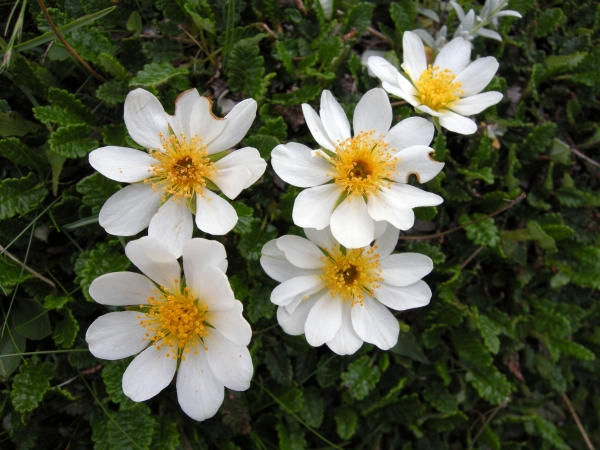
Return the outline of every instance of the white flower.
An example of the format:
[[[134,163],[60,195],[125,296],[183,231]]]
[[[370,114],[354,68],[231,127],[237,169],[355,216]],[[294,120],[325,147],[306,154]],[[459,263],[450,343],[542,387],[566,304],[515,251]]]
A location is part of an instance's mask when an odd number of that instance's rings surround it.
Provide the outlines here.
[[[256,101],[248,99],[236,105],[224,119],[215,118],[211,111],[211,101],[199,95],[196,88],[185,92],[176,99],[174,116],[167,115],[156,97],[143,89],[137,89],[129,93],[125,102],[124,117],[129,134],[140,145],[148,149],[148,153],[129,148],[110,146],[95,150],[89,154],[90,164],[103,175],[116,181],[133,183],[110,197],[100,212],[99,222],[110,235],[133,236],[148,226],[148,235],[160,238],[177,257],[181,256],[184,243],[192,237],[193,227],[192,213],[196,215],[196,224],[201,231],[216,235],[225,234],[235,226],[238,218],[234,208],[225,200],[211,190],[219,189],[230,199],[237,197],[241,191],[254,183],[265,172],[266,164],[256,149],[248,147],[232,152],[226,151],[241,141],[253,122],[256,112]]]
[[[195,420],[203,420],[211,417],[216,413],[224,398],[224,387],[238,391],[248,390],[253,372],[252,360],[247,348],[251,338],[251,328],[242,316],[242,304],[235,299],[226,275],[227,261],[224,247],[220,243],[203,239],[192,239],[185,244],[183,251],[184,279],[176,258],[161,242],[151,236],[127,243],[125,251],[128,257],[146,276],[130,272],[109,273],[94,280],[90,287],[90,294],[98,303],[116,306],[132,306],[131,310],[109,313],[96,319],[87,331],[86,338],[91,353],[100,359],[115,360],[125,358],[141,352],[128,367],[123,376],[123,392],[134,401],[144,401],[154,396],[170,384],[179,365],[176,382],[178,401],[184,412]]]
[[[503,10],[508,4],[508,0],[486,0],[486,1],[479,15],[475,16],[475,11],[471,9],[466,15],[461,5],[454,1],[448,2],[454,9],[460,21],[460,25],[455,32],[454,36],[470,40],[477,36],[480,36],[497,40],[502,41],[501,35],[495,31],[483,28],[489,24],[492,23],[497,30],[498,26],[498,18],[506,16],[521,18],[521,14],[516,11],[510,10]]]
[[[434,150],[427,146],[433,138],[434,127],[423,118],[408,118],[391,128],[392,110],[388,97],[382,89],[376,88],[367,92],[356,106],[353,123],[354,137],[351,136],[350,125],[344,111],[328,90],[322,93],[320,116],[307,104],[302,105],[306,122],[313,136],[323,149],[313,151],[302,144],[292,143],[277,146],[272,153],[272,165],[277,174],[286,182],[296,186],[309,188],[298,194],[293,209],[293,221],[299,227],[322,229],[330,225],[334,237],[346,248],[359,248],[370,244],[375,237],[375,226],[378,221],[385,221],[404,231],[414,225],[414,207],[438,205],[444,200],[437,195],[425,192],[407,183],[410,174],[415,174],[422,183],[429,181],[438,174],[444,165],[431,159],[430,154]]]
[[[429,257],[415,253],[391,254],[397,242],[399,231],[389,225],[384,232],[373,245],[358,249],[342,249],[329,230],[304,229],[308,240],[298,236],[287,235],[266,243],[262,250],[261,265],[268,275],[281,283],[271,293],[271,301],[279,306],[277,312],[278,321],[285,332],[291,335],[300,335],[304,333],[309,344],[316,347],[326,344],[331,350],[341,355],[354,354],[365,341],[386,351],[397,343],[399,332],[398,321],[386,306],[395,310],[404,310],[428,305],[431,297],[431,290],[421,278],[431,272],[433,264]]]
[[[502,95],[499,91],[480,93],[489,83],[495,74],[499,65],[494,57],[484,57],[469,63],[471,50],[470,44],[462,38],[455,38],[442,48],[432,65],[427,65],[424,44],[414,32],[406,31],[403,37],[404,60],[402,66],[406,77],[383,58],[373,57],[369,58],[369,66],[382,81],[383,88],[390,93],[404,99],[417,109],[438,119],[441,126],[459,134],[474,134],[477,130],[477,124],[465,116],[481,113],[485,109],[500,102]]]

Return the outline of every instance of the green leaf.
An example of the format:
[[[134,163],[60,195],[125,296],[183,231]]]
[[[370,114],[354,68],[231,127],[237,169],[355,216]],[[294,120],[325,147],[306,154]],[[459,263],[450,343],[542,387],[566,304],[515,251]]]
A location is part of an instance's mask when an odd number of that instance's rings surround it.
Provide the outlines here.
[[[175,420],[164,416],[159,419],[160,423],[154,429],[150,450],[177,450],[180,446],[180,434],[178,428],[178,422]]]
[[[560,8],[550,8],[548,9],[544,9],[538,17],[536,21],[535,34],[536,37],[543,37],[547,35],[553,31],[558,25],[566,20],[566,18]]]
[[[494,247],[498,244],[500,239],[497,228],[494,222],[494,219],[490,217],[479,222],[465,227],[467,238],[477,245],[487,247]],[[485,216],[482,214],[474,214],[471,220],[466,214],[462,214],[459,218],[459,223],[462,225]]]
[[[140,15],[137,11],[133,11],[130,15],[127,21],[126,26],[127,30],[133,32],[135,36],[139,36],[141,33],[143,25]]]
[[[80,158],[84,157],[92,150],[98,148],[99,144],[97,140],[88,137],[91,131],[89,125],[85,124],[79,124],[77,125],[70,125],[64,126],[55,131],[50,137],[48,141],[51,150],[58,155],[67,158]]]
[[[124,81],[111,80],[98,87],[96,91],[96,97],[104,102],[109,105],[118,105],[124,103],[127,96],[130,90],[129,85]]]
[[[129,83],[130,86],[156,86],[164,83],[174,77],[181,75],[188,75],[189,70],[183,67],[175,68],[168,62],[163,62],[161,63],[156,63],[146,64],[143,70],[138,71],[136,75]]]
[[[39,358],[33,357],[22,364],[19,370],[19,374],[15,375],[12,385],[11,394],[12,404],[16,411],[23,412],[27,412],[36,408],[50,387],[50,381],[53,377],[50,364],[40,362]]]
[[[491,167],[485,167],[474,170],[465,169],[458,167],[456,169],[458,173],[465,175],[467,180],[482,180],[488,184],[494,184],[494,176]]]
[[[317,97],[321,92],[322,88],[317,85],[303,85],[298,89],[286,94],[274,94],[271,101],[273,104],[292,105],[299,105],[303,103],[307,103]]]
[[[77,182],[76,189],[78,193],[83,194],[82,201],[83,204],[91,208],[92,214],[99,214],[100,210],[108,198],[118,191],[121,187],[119,183],[105,177],[99,173],[96,173]]]
[[[476,370],[470,371],[466,373],[465,379],[472,384],[478,392],[480,396],[492,404],[498,405],[504,402],[508,397],[513,388],[504,375],[497,370],[494,366],[488,366],[486,367],[480,367]]]
[[[486,367],[492,364],[493,359],[488,351],[473,334],[456,328],[451,335],[451,339],[454,347],[458,353],[459,357],[470,365],[478,367]]]
[[[26,343],[26,338],[16,332],[12,326],[7,326],[3,335],[0,339],[0,379],[7,380],[10,375],[19,365],[21,361],[21,356],[18,356],[19,353],[23,353],[25,351]],[[15,356],[6,356],[4,355],[17,355]]]
[[[256,221],[252,223],[252,229],[250,233],[245,234],[241,237],[237,247],[243,257],[249,260],[256,260],[260,259],[262,247],[269,241],[277,237],[277,231],[272,225],[268,225],[263,229],[260,221]]]
[[[36,132],[42,127],[38,124],[24,119],[22,115],[14,111],[4,112],[0,113],[0,137],[19,136],[19,137]]]
[[[485,315],[481,314],[477,314],[476,319],[476,323],[484,341],[484,343],[487,348],[491,353],[496,354],[498,353],[500,346],[500,341],[498,337],[502,330],[498,325]]]
[[[271,152],[276,146],[280,144],[279,140],[275,137],[261,134],[257,134],[250,136],[243,141],[243,145],[256,148],[259,152],[261,157],[267,161],[269,161],[271,157]]]
[[[247,315],[251,323],[255,323],[262,318],[270,319],[275,312],[275,305],[270,300],[271,289],[261,286],[252,288],[249,292],[249,301],[247,309]]]
[[[399,335],[397,344],[393,347],[389,349],[390,352],[406,356],[416,361],[421,362],[425,364],[431,364],[431,361],[427,358],[422,349],[417,342],[414,336],[408,332],[404,332]]]
[[[126,146],[126,142],[127,130],[124,124],[108,124],[103,127],[102,131],[103,143],[108,146]]]
[[[62,125],[92,124],[92,117],[90,111],[76,96],[63,89],[51,88],[48,91],[48,102],[51,104],[47,106],[40,106],[33,108],[35,117],[43,123],[54,123]]]
[[[56,345],[65,349],[72,348],[80,328],[78,323],[71,310],[67,308],[63,310],[63,319],[55,328],[52,337]]]
[[[555,138],[554,137],[551,149],[549,153],[550,158],[554,161],[560,163],[564,165],[571,165],[571,151],[570,147],[563,142]]]
[[[43,305],[46,310],[53,310],[51,309],[59,310],[63,308],[66,304],[74,301],[74,298],[70,296],[59,296],[52,294],[45,296],[44,301],[44,305]]]
[[[280,116],[273,119],[266,119],[265,124],[258,130],[258,134],[262,134],[272,136],[278,139],[286,139],[288,127],[283,117]]]
[[[316,374],[317,381],[320,387],[325,388],[333,386],[337,382],[340,377],[341,369],[338,361],[331,361],[329,357],[324,355],[320,359],[317,366],[318,368]]]
[[[336,36],[331,36],[320,44],[317,50],[318,60],[327,67],[329,67],[333,61],[341,55],[344,48],[344,44],[340,38]]]
[[[149,40],[143,43],[142,47],[142,51],[151,62],[157,63],[174,61],[180,58],[182,50],[181,44],[176,41],[164,38],[166,39],[159,39]]]
[[[397,36],[401,37],[405,31],[411,30],[416,17],[416,3],[410,0],[399,0],[401,1],[392,3],[390,7],[390,15],[395,24]]]
[[[150,448],[154,429],[156,424],[150,410],[145,404],[137,403],[134,407],[116,412],[111,412],[112,420],[108,420],[106,426],[109,444],[111,449],[128,450],[145,450]]]
[[[29,173],[27,176],[19,179],[15,178],[8,178],[0,182],[0,220],[6,219],[18,215],[22,215],[34,209],[44,200],[48,193],[47,189],[40,183],[34,173]]]
[[[436,217],[437,213],[437,208],[434,206],[429,206],[425,207],[418,207],[413,209],[414,212],[417,219],[423,221],[430,221],[434,219]]]
[[[303,419],[310,427],[319,428],[324,418],[324,405],[322,392],[314,386],[311,386],[303,390],[304,401],[301,413]]]
[[[36,340],[40,340],[50,335],[52,331],[47,312],[41,304],[41,303],[33,299],[21,299],[16,305],[12,314],[12,321],[15,331],[29,339]]]
[[[16,165],[30,169],[37,170],[42,170],[48,168],[48,162],[42,155],[32,150],[27,146],[22,143],[18,138],[9,138],[7,139],[0,140],[0,154],[5,158],[11,161]]]
[[[104,70],[120,81],[125,81],[130,78],[129,74],[123,65],[119,61],[119,60],[109,53],[99,53],[98,58],[100,64]],[[135,11],[130,15],[137,14],[137,11]]]
[[[344,17],[343,21],[344,25],[343,32],[348,33],[353,28],[356,32],[356,36],[361,36],[367,29],[370,26],[373,14],[374,4],[360,2],[355,5],[352,8]]]
[[[530,132],[520,148],[520,153],[529,158],[533,158],[539,154],[545,152],[550,146],[553,140],[556,130],[556,124],[551,122],[546,122],[534,128],[531,133]]]
[[[556,427],[553,423],[543,418],[538,415],[537,414],[533,422],[534,422],[536,428],[545,441],[547,441],[554,447],[560,450],[570,450],[571,448],[560,436]]]
[[[88,301],[93,302],[88,290],[93,280],[101,275],[108,273],[126,270],[130,265],[129,259],[123,254],[121,249],[108,243],[101,242],[94,248],[83,251],[79,256],[75,262],[74,268],[76,275],[75,282],[82,287],[84,296]]]
[[[552,339],[552,342],[563,354],[571,356],[579,360],[586,361],[592,361],[596,359],[595,355],[592,351],[580,344],[576,342],[570,340],[564,339]]]
[[[0,256],[0,287],[6,290],[11,287],[16,285],[26,280],[32,276],[28,272],[24,271],[22,267],[18,265],[7,257],[3,256]]]
[[[423,392],[423,397],[440,412],[446,414],[451,414],[457,411],[458,407],[458,403],[456,397],[450,394],[444,386],[440,383],[430,383]]]
[[[129,364],[124,360],[120,360],[118,361],[111,361],[103,368],[101,374],[105,387],[107,393],[111,401],[115,403],[120,404],[124,407],[129,407],[136,404],[124,394],[122,388],[122,381],[123,375]]]
[[[240,201],[232,202],[232,204],[238,216],[238,221],[232,231],[238,234],[244,235],[252,232],[252,226],[254,222],[259,220],[253,217],[254,210]]]
[[[303,450],[307,448],[307,443],[304,436],[304,432],[297,421],[292,421],[286,426],[280,422],[274,427],[277,431],[279,442],[279,450]]]
[[[360,400],[367,396],[369,391],[373,390],[379,381],[381,374],[379,367],[370,365],[370,357],[365,355],[348,365],[347,371],[341,374],[341,378],[344,383],[343,384],[347,387],[354,398]]]
[[[348,408],[342,408],[336,412],[334,417],[336,424],[336,429],[337,433],[342,439],[347,440],[351,438],[356,432],[358,428],[358,416],[352,409]]]
[[[242,40],[234,44],[228,65],[227,76],[230,88],[232,92],[242,92],[245,97],[251,97],[260,100],[265,94],[270,80],[275,74],[270,74],[265,77],[265,63],[264,59],[260,54],[259,46],[257,45],[259,40],[266,36],[266,34],[261,34],[251,38]]]
[[[293,374],[291,362],[289,358],[282,347],[276,347],[267,351],[264,357],[264,361],[270,374],[277,383],[288,386],[292,384]]]

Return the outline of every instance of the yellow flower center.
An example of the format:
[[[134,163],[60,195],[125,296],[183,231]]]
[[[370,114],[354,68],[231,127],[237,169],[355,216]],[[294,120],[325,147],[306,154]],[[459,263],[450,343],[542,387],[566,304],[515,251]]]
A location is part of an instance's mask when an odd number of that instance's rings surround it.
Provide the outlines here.
[[[164,191],[163,202],[170,196],[179,200],[186,199],[191,199],[194,193],[203,195],[203,189],[207,183],[207,178],[215,174],[217,170],[215,165],[210,159],[206,151],[206,147],[202,145],[202,139],[195,136],[188,140],[182,135],[178,136],[172,135],[167,138],[160,134],[162,145],[164,152],[156,150],[149,150],[149,154],[159,162],[152,167],[153,174],[143,181],[151,183],[154,190],[162,189]]]
[[[442,109],[459,99],[459,95],[465,94],[461,89],[462,83],[452,81],[457,77],[448,69],[440,70],[439,66],[433,67],[429,65],[427,70],[422,73],[415,84],[417,89],[420,102],[435,111]]]
[[[365,293],[372,296],[372,292],[379,287],[379,283],[384,281],[381,275],[379,256],[375,251],[375,247],[371,247],[367,250],[363,249],[348,249],[342,250],[338,244],[332,250],[324,249],[328,256],[321,257],[324,261],[323,272],[320,278],[330,290],[332,297],[339,296],[345,301],[349,301],[352,305],[363,304]]]
[[[336,157],[332,159],[333,167],[335,171],[334,180],[335,184],[339,185],[347,195],[358,195],[367,196],[378,191],[381,187],[390,185],[392,174],[396,172],[397,159],[392,156],[387,144],[382,139],[373,139],[374,131],[360,133],[354,137],[337,144]]]
[[[185,362],[185,354],[190,352],[193,347],[196,354],[199,341],[204,346],[202,339],[209,335],[205,316],[208,310],[208,306],[199,304],[198,299],[193,299],[190,295],[190,289],[186,287],[180,292],[171,294],[166,288],[162,287],[154,291],[159,295],[148,297],[148,305],[139,305],[146,312],[136,316],[140,319],[140,325],[147,330],[144,340],[150,340],[155,347],[159,350],[167,344],[171,350],[166,356],[175,359],[181,357]]]

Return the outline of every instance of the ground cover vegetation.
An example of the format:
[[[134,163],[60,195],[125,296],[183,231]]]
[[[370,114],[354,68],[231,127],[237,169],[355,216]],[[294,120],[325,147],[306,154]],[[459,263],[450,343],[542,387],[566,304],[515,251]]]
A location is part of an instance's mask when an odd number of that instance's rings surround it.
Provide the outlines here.
[[[596,2],[513,0],[503,8],[521,14],[494,17],[490,8],[503,2],[445,4],[440,2],[223,0],[61,0],[42,2],[20,0],[0,4],[2,69],[0,76],[0,395],[0,447],[24,449],[235,449],[374,448],[397,449],[588,449],[600,447],[600,394],[597,383],[600,366],[600,294],[600,128],[600,7]],[[500,68],[484,92],[501,92],[504,99],[476,116],[475,134],[455,134],[439,121],[431,147],[444,170],[423,184],[411,176],[410,184],[444,199],[442,204],[415,208],[416,224],[401,232],[395,251],[421,253],[432,260],[433,271],[423,279],[434,293],[428,306],[393,313],[400,324],[398,343],[386,352],[366,341],[351,355],[339,356],[327,346],[311,347],[304,336],[290,336],[278,325],[271,293],[278,284],[260,266],[262,248],[272,240],[306,235],[293,221],[293,203],[303,189],[284,182],[273,170],[270,152],[279,145],[294,142],[318,149],[304,118],[302,103],[318,108],[323,90],[329,90],[350,119],[364,93],[382,84],[366,66],[365,52],[375,50],[400,71],[404,32],[415,30],[433,56],[456,35],[472,43],[471,58],[495,56]],[[89,163],[87,154],[103,146],[119,146],[143,150],[129,134],[123,119],[125,96],[138,87],[151,92],[171,115],[178,95],[192,88],[213,100],[213,113],[220,118],[246,98],[257,101],[256,119],[238,147],[254,147],[269,164],[263,176],[231,201],[239,220],[230,233],[214,237],[194,227],[192,236],[221,242],[228,258],[227,277],[253,333],[248,347],[255,373],[245,392],[227,391],[216,416],[198,423],[181,410],[175,381],[150,400],[136,403],[123,393],[122,378],[133,357],[112,361],[95,358],[89,351],[85,333],[97,318],[123,309],[94,302],[100,297],[90,286],[104,274],[137,270],[125,253],[127,243],[148,233],[126,238],[107,234],[98,222],[104,202],[127,185],[98,174]],[[405,100],[392,96],[393,124],[414,116],[428,117]]]

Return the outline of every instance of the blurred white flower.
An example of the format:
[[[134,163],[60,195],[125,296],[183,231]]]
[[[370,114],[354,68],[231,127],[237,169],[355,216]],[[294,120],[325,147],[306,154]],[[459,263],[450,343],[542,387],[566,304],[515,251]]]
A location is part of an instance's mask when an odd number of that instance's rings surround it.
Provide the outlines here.
[[[434,126],[423,118],[411,117],[390,128],[392,120],[392,109],[387,94],[377,87],[367,92],[356,106],[353,119],[354,137],[345,113],[330,91],[324,90],[322,94],[320,116],[307,104],[302,105],[306,122],[314,138],[323,148],[314,151],[302,144],[292,143],[277,146],[272,153],[272,165],[278,176],[291,185],[307,188],[296,197],[293,209],[293,219],[296,226],[320,229],[330,226],[335,239],[348,248],[359,248],[370,244],[375,237],[376,223],[383,221],[405,231],[414,225],[414,207],[439,205],[443,200],[440,196],[420,190],[408,183],[410,174],[415,174],[421,183],[429,181],[440,172],[444,164],[433,160],[430,155],[434,150],[428,146],[433,138]]]
[[[323,230],[305,229],[307,239],[297,236],[288,235],[266,243],[262,250],[261,265],[268,275],[281,283],[271,293],[271,301],[278,305],[277,316],[278,322],[285,332],[291,335],[305,334],[309,344],[316,347],[326,344],[331,350],[340,355],[352,354],[358,350],[364,341],[375,345],[385,351],[397,343],[399,332],[399,322],[386,307],[396,310],[404,310],[428,305],[431,297],[431,290],[421,278],[428,274],[434,268],[431,259],[425,255],[414,253],[391,254],[397,242],[399,231],[388,225],[383,234],[370,246],[352,250],[342,248],[332,235],[328,227]]]
[[[181,256],[183,245],[192,237],[193,227],[192,213],[196,216],[196,224],[203,232],[219,235],[229,232],[236,224],[238,217],[233,207],[212,190],[220,190],[230,199],[237,197],[241,191],[254,183],[265,172],[266,164],[256,149],[248,147],[232,152],[227,151],[244,137],[255,117],[257,104],[250,98],[236,105],[224,119],[214,117],[211,110],[211,101],[199,95],[196,89],[188,90],[179,96],[175,104],[175,116],[168,115],[156,97],[144,89],[137,89],[129,93],[125,102],[124,118],[129,134],[140,145],[148,149],[148,153],[129,148],[110,146],[92,151],[89,156],[89,163],[103,175],[116,181],[132,183],[109,198],[100,211],[99,222],[110,235],[133,236],[148,226],[148,235],[159,237],[177,257]]]
[[[516,11],[510,10],[503,10],[508,4],[508,0],[486,0],[486,1],[479,15],[476,15],[474,10],[471,10],[466,14],[461,6],[456,1],[452,0],[449,3],[455,10],[460,21],[460,24],[453,37],[461,37],[467,40],[472,40],[475,36],[480,36],[497,40],[502,41],[501,35],[495,31],[483,28],[492,23],[494,28],[498,29],[498,18],[506,16],[521,18],[521,14]]]
[[[242,315],[242,304],[235,299],[226,275],[227,261],[224,247],[219,242],[202,239],[193,239],[187,242],[183,250],[183,266],[185,277],[181,278],[181,269],[176,257],[158,240],[151,236],[127,243],[125,251],[128,257],[146,276],[130,272],[109,273],[94,280],[90,287],[90,294],[96,302],[107,305],[133,307],[138,309],[109,313],[96,319],[86,332],[86,339],[91,353],[100,359],[117,360],[140,353],[127,368],[122,379],[123,393],[136,402],[143,401],[153,397],[170,384],[177,370],[177,394],[179,403],[185,413],[196,420],[205,420],[216,413],[224,399],[224,387],[238,391],[248,390],[253,372],[252,360],[247,348],[253,332]]]
[[[383,88],[388,92],[405,100],[417,109],[434,117],[442,127],[459,134],[473,134],[478,130],[475,122],[465,116],[477,114],[490,106],[497,104],[503,97],[500,92],[493,92],[480,93],[489,83],[498,69],[498,63],[494,57],[480,58],[470,63],[471,48],[468,42],[459,37],[452,40],[440,51],[432,65],[427,64],[425,48],[422,41],[414,32],[406,31],[403,37],[403,48],[404,52],[402,68],[406,76],[402,74],[387,61],[379,57],[371,57],[368,64],[381,80]]]

